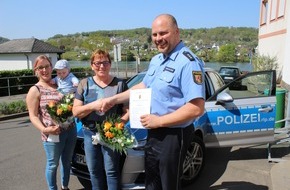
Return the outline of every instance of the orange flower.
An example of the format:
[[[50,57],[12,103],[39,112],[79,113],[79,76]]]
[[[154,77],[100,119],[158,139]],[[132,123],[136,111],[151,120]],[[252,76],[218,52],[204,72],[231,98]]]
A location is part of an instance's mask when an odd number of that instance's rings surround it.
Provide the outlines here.
[[[107,121],[104,123],[104,131],[108,131],[112,126],[112,123],[111,123]]]
[[[114,134],[108,131],[106,133],[105,131],[105,136],[108,138],[113,138],[114,136]]]
[[[72,111],[72,108],[74,108],[70,105],[68,105],[67,108],[68,111]]]
[[[58,108],[57,111],[57,115],[61,115],[63,111],[61,108]]]
[[[52,108],[54,107],[56,103],[54,102],[56,101],[50,101],[48,104],[49,107]]]
[[[122,130],[123,130],[124,126],[124,123],[122,122],[118,122],[120,123],[116,122],[115,125],[116,128]]]

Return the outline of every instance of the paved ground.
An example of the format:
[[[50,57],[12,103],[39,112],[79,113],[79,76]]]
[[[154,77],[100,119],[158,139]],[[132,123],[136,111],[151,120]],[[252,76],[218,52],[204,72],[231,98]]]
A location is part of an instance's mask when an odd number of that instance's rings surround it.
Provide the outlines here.
[[[218,149],[210,149],[208,155],[215,158],[209,158],[204,171],[194,185],[189,187],[189,189],[198,189],[225,190],[223,189],[234,190],[254,189],[263,190],[289,190],[290,178],[290,143],[286,141],[287,142],[273,146],[272,157],[276,158],[277,163],[275,162],[269,163],[267,159],[267,149],[266,145],[249,147],[238,147]],[[0,97],[0,103],[5,102],[9,102],[19,100],[25,100],[26,94],[7,97]],[[17,114],[10,116],[0,117],[0,123],[5,120],[29,115],[26,113],[23,114]]]
[[[25,100],[26,96],[26,94],[20,94],[22,95],[18,95],[8,96],[0,97],[0,103],[7,102],[7,103],[20,100]]]

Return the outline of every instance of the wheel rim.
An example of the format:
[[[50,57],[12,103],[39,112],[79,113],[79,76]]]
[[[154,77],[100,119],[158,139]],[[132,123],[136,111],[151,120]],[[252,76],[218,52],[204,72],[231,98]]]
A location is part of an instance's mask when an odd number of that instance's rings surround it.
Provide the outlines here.
[[[197,143],[196,142],[192,142],[190,147],[187,151],[185,159],[183,165],[183,179],[186,180],[191,180],[195,178],[199,173],[202,167],[203,163],[203,150],[201,146]]]

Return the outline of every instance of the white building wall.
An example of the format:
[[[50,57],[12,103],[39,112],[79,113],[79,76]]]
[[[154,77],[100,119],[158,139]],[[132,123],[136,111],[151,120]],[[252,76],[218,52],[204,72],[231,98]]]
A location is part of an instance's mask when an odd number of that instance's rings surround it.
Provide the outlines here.
[[[283,70],[282,75],[283,73],[282,81],[283,81],[288,85],[290,85],[290,12],[289,7],[288,9],[287,20],[289,21],[286,26],[287,26],[287,31],[285,39],[285,54],[283,62]]]
[[[37,56],[42,55],[43,54],[0,54],[0,71],[4,71],[5,70],[9,71],[14,70],[33,69],[34,62]],[[58,58],[57,54],[55,53],[51,53],[49,54],[44,54],[47,55],[49,57],[53,65],[57,62]]]
[[[287,37],[289,34],[290,28],[288,27],[288,23],[290,11],[290,2],[287,1],[286,4],[285,12],[283,17],[272,20],[270,18],[272,13],[271,12],[272,2],[276,3],[279,1],[276,1],[268,0],[268,6],[266,23],[262,24],[259,28],[259,36],[258,51],[260,55],[264,55],[277,58],[278,65],[279,67],[277,71],[277,77],[281,77],[279,76],[282,75],[282,81],[286,77],[284,73],[284,69],[290,65],[286,65],[285,59],[286,55],[289,50],[287,50],[288,45],[289,47],[289,42],[286,42]],[[262,14],[262,8],[263,0],[261,0],[261,16]],[[262,16],[261,19],[262,21]]]
[[[0,65],[1,65],[0,69],[1,71],[6,70],[18,70],[27,69],[27,68],[29,65],[30,64],[25,55],[21,54],[1,54],[0,57]]]
[[[270,38],[259,40],[258,51],[260,55],[264,55],[272,57],[276,57],[279,67],[277,70],[277,77],[281,74],[284,67],[285,48],[286,44],[285,37],[286,39],[286,34],[282,34],[284,35],[279,35],[273,36]]]

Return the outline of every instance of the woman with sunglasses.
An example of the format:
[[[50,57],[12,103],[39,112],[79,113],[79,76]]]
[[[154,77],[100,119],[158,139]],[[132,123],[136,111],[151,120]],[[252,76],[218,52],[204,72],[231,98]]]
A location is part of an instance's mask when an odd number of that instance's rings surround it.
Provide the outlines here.
[[[27,107],[29,112],[29,117],[34,127],[38,129],[41,133],[44,148],[46,155],[46,166],[45,175],[49,190],[57,190],[57,181],[56,183],[57,169],[59,164],[59,160],[61,160],[61,166],[60,170],[61,174],[61,182],[62,186],[61,189],[69,189],[68,186],[70,175],[71,163],[73,152],[76,142],[76,136],[77,132],[76,130],[75,123],[72,123],[70,128],[65,130],[60,127],[53,121],[46,108],[49,102],[53,101],[57,102],[61,99],[63,95],[57,89],[56,85],[50,83],[52,76],[53,67],[51,62],[49,58],[44,55],[40,55],[35,59],[34,68],[34,74],[38,77],[38,81],[35,85],[30,88],[26,98]]]
[[[105,113],[100,112],[102,105],[102,98],[110,97],[116,94],[127,90],[128,88],[125,81],[111,75],[110,76],[111,62],[110,56],[107,51],[97,50],[91,55],[91,68],[94,72],[95,75],[81,80],[76,91],[73,109],[74,116],[80,119],[83,125],[84,142],[84,146],[86,161],[90,175],[92,190],[102,190],[106,189],[113,190],[120,190],[120,175],[119,166],[120,154],[116,151],[114,151],[107,147],[99,144],[92,144],[92,136],[96,134],[97,131],[96,124],[100,124],[105,120],[107,116],[114,114],[120,115],[123,122],[127,121],[129,116],[128,109],[128,105],[118,104]]]

